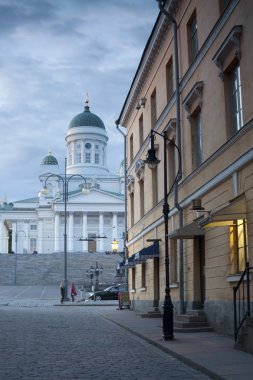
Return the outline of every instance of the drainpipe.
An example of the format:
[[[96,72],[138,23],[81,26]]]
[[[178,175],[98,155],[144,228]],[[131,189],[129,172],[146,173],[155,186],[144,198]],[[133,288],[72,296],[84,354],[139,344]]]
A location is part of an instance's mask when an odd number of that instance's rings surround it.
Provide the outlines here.
[[[172,14],[164,9],[166,1],[158,0],[159,10],[173,23],[174,45],[174,58],[175,66],[176,102],[176,141],[181,153],[181,131],[180,108],[180,96],[179,73],[178,45],[177,22]],[[184,291],[184,268],[183,245],[183,240],[179,238],[179,245],[180,267],[180,314],[185,314]],[[178,201],[178,184],[182,177],[182,164],[180,159],[180,161],[177,175],[177,179],[174,186],[174,206],[177,208],[179,216],[179,228],[181,229],[183,226],[183,210]]]
[[[127,171],[126,167],[127,163],[126,158],[126,136],[119,128],[119,120],[118,118],[115,122],[117,130],[120,132],[124,139],[124,179],[125,203],[125,213],[124,217],[125,221],[125,227],[124,246],[124,260],[126,261],[128,257],[127,252],[127,246],[126,244],[128,239],[127,222]],[[125,279],[127,287],[128,287],[128,270],[129,269],[125,268]]]

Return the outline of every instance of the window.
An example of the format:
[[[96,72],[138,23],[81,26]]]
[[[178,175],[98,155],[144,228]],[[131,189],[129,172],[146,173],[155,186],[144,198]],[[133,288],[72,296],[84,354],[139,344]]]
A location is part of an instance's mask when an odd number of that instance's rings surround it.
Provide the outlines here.
[[[177,283],[178,281],[179,276],[178,275],[178,264],[177,245],[177,240],[171,239],[169,241],[170,246],[169,250],[170,248],[170,273],[171,283]]]
[[[139,181],[140,197],[140,217],[142,218],[144,215],[144,181],[142,180]]]
[[[173,185],[175,180],[176,172],[176,157],[177,151],[174,145],[170,143],[168,143],[167,148],[167,158],[168,176],[168,181],[169,187],[170,189]]]
[[[193,169],[195,169],[200,166],[203,160],[203,156],[202,135],[201,114],[200,110],[199,110],[193,115],[192,116],[192,159]]]
[[[130,195],[130,226],[132,227],[134,224],[134,195],[132,192]]]
[[[142,145],[144,140],[143,133],[143,113],[139,119],[139,141],[140,149]]]
[[[76,153],[76,162],[77,164],[81,163],[81,153],[82,152],[78,151]]]
[[[130,138],[129,142],[130,146],[129,148],[130,160],[130,165],[133,161],[133,135],[131,135]]]
[[[99,153],[95,153],[95,164],[99,164]]]
[[[30,230],[32,231],[36,231],[37,229],[37,225],[30,225]]]
[[[230,227],[230,243],[231,265],[231,270],[232,274],[235,274],[243,272],[245,268],[248,256],[247,232],[247,227],[246,220],[235,220],[233,226]]]
[[[30,250],[31,252],[36,251],[37,245],[37,243],[36,238],[31,238],[30,241]]]
[[[91,154],[90,153],[86,153],[85,156],[85,161],[86,163],[90,163],[91,161]]]
[[[167,65],[166,66],[166,82],[167,98],[167,102],[169,102],[173,94],[173,61],[171,57]]]
[[[153,205],[152,203],[153,208],[158,202],[158,189],[157,172],[157,167],[153,169],[152,170],[152,199]]]
[[[197,54],[198,50],[198,37],[197,22],[196,11],[194,11],[187,25],[188,39],[188,45],[189,59],[189,63],[191,64]]]
[[[230,108],[232,132],[233,135],[235,133],[242,128],[243,124],[242,102],[241,87],[241,85],[240,66],[238,65],[229,73],[228,78],[229,82],[230,98]]]
[[[156,90],[154,90],[151,96],[151,129],[153,129],[157,120],[157,112],[156,95]]]

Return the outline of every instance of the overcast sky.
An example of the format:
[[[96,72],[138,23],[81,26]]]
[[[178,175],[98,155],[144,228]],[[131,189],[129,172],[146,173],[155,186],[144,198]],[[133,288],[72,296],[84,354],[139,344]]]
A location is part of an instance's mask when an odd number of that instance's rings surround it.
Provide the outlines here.
[[[6,197],[8,202],[37,196],[40,186],[38,177],[41,170],[40,163],[51,147],[52,153],[58,160],[62,173],[64,169],[64,158],[66,154],[65,138],[69,123],[76,114],[83,112],[86,93],[89,97],[90,111],[98,115],[104,122],[109,138],[107,151],[110,174],[115,174],[123,155],[123,138],[116,129],[115,122],[119,115],[152,28],[159,12],[156,0],[0,0],[0,126],[1,130],[0,153],[0,202]]]

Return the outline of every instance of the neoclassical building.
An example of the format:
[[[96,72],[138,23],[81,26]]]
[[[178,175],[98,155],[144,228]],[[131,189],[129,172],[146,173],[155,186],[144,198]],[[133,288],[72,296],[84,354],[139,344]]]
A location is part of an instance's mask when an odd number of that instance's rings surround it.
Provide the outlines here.
[[[125,128],[127,144],[128,206],[128,261],[128,282],[132,307],[138,312],[146,312],[155,307],[162,309],[165,297],[165,289],[169,288],[176,315],[193,311],[205,314],[210,325],[218,332],[234,334],[234,317],[233,288],[247,281],[239,282],[247,264],[253,267],[253,152],[252,63],[253,51],[251,42],[252,28],[253,4],[250,0],[211,1],[205,0],[168,0],[164,2],[165,13],[160,12],[151,33],[119,116],[118,124]],[[168,234],[165,228],[164,214],[165,184],[169,203],[168,218]],[[150,168],[146,159],[152,149],[158,164]],[[150,143],[151,131],[155,138],[153,150]],[[248,285],[252,292],[252,275]],[[169,248],[164,248],[167,236]],[[169,257],[169,265],[165,259],[167,253]],[[181,154],[175,149],[176,144]]]
[[[107,165],[107,147],[108,137],[103,121],[89,109],[88,101],[86,98],[84,111],[77,115],[71,120],[66,134],[67,154],[65,161],[65,173],[60,173],[57,159],[50,152],[41,162],[41,172],[39,177],[40,189],[38,196],[12,203],[3,202],[0,207],[0,253],[31,253],[36,251],[40,254],[49,254],[55,252],[62,252],[64,248],[65,215],[66,222],[67,248],[69,252],[103,252],[111,250],[111,243],[113,239],[117,239],[119,243],[119,250],[123,250],[124,224],[124,162],[119,162],[119,169],[116,175],[110,175]],[[65,206],[64,195],[67,197]]]

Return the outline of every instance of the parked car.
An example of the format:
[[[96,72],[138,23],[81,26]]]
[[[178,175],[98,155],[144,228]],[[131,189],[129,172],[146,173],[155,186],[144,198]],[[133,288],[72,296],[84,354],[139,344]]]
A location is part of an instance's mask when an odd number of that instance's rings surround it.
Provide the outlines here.
[[[87,299],[94,300],[94,298],[95,296],[95,300],[99,301],[100,300],[118,300],[118,293],[121,291],[126,291],[126,285],[122,284],[117,285],[111,286],[103,290],[94,292],[95,293],[90,293],[89,298]]]

